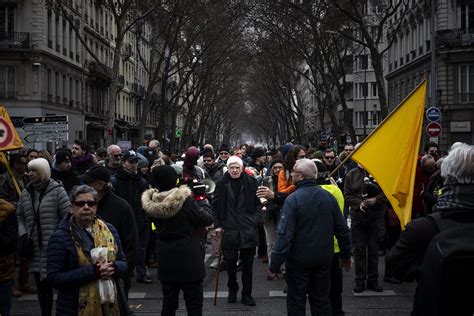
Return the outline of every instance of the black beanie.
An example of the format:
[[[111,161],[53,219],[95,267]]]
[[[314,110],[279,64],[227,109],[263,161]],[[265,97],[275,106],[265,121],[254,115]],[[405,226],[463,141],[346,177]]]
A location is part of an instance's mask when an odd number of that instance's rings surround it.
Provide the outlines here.
[[[219,147],[219,152],[226,151],[224,152],[229,152],[230,149],[228,145],[226,144],[221,144],[220,149]]]
[[[63,162],[67,160],[71,160],[71,152],[67,149],[60,149],[55,155],[56,164],[58,165]]]
[[[152,174],[154,182],[157,188],[161,192],[168,191],[176,187],[178,176],[175,170],[171,166],[167,165],[161,165],[152,169]]]
[[[256,148],[251,152],[250,157],[253,159],[251,160],[255,160],[260,157],[265,156],[265,152],[262,148],[258,147]]]

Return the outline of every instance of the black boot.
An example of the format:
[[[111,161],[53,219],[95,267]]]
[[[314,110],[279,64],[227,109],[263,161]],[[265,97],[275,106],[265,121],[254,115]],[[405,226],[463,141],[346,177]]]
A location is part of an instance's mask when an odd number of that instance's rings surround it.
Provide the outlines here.
[[[247,306],[256,306],[256,305],[255,301],[251,295],[243,295],[242,298],[241,303]]]
[[[365,289],[365,285],[364,283],[356,282],[356,285],[353,290],[355,294],[356,293],[360,293],[364,291]]]
[[[367,284],[367,289],[376,292],[383,292],[383,288],[379,285],[377,281],[368,281]]]
[[[237,287],[230,289],[232,288],[229,288],[229,292],[227,301],[229,302],[227,303],[235,303],[236,301],[238,289],[239,289],[238,286]]]

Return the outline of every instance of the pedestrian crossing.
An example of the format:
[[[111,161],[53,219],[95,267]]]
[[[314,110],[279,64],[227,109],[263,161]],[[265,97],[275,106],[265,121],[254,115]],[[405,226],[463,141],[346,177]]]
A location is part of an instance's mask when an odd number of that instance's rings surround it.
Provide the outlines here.
[[[382,292],[366,291],[359,293],[353,293],[354,296],[359,297],[364,297],[387,296],[396,296],[397,294],[392,290],[386,290]],[[135,300],[152,298],[156,298],[156,293],[153,293],[153,295],[148,296],[148,292],[129,292],[129,300]],[[16,300],[20,302],[31,301],[38,301],[38,298],[36,294],[26,294]],[[272,298],[279,297],[285,297],[288,295],[282,291],[270,290],[272,291],[268,291],[268,297]],[[214,298],[216,292],[212,291],[204,291],[203,293],[204,299]],[[228,298],[228,291],[217,291],[217,298]],[[54,300],[58,299],[57,298],[57,294],[54,294]]]

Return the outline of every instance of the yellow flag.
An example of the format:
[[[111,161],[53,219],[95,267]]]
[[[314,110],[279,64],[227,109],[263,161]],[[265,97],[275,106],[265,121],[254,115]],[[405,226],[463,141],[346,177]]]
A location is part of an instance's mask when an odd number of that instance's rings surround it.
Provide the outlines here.
[[[354,152],[351,158],[365,168],[376,180],[390,202],[401,223],[402,230],[411,219],[414,186],[418,154],[421,138],[426,90],[426,81],[423,81],[362,143]]]
[[[12,123],[10,118],[4,106],[0,106],[0,151],[4,151],[18,149],[23,147],[21,140],[15,128]]]

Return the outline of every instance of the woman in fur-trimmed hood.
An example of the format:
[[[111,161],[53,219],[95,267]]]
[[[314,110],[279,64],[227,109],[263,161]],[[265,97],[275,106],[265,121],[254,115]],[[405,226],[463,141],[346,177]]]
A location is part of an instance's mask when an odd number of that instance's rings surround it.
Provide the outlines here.
[[[196,229],[201,226],[208,226],[212,224],[213,220],[209,206],[206,200],[197,203],[192,197],[190,189],[186,186],[176,187],[178,177],[174,169],[167,165],[160,165],[151,171],[156,188],[145,191],[142,196],[142,206],[154,223],[158,230],[157,253],[158,279],[162,281],[163,295],[163,314],[173,314],[178,307],[179,290],[183,290],[188,314],[197,315],[202,314],[202,281],[205,275],[204,259]]]

